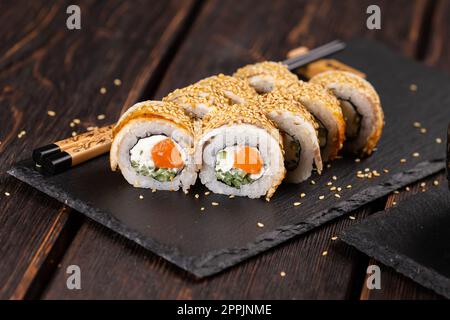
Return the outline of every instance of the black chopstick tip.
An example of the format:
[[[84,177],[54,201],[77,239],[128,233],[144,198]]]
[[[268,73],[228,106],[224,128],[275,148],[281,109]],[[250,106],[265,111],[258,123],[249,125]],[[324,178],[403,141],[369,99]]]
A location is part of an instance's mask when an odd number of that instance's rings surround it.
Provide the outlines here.
[[[53,143],[38,148],[32,151],[32,158],[35,163],[41,165],[44,158],[48,157],[52,155],[57,154],[61,152],[61,150],[59,146]]]

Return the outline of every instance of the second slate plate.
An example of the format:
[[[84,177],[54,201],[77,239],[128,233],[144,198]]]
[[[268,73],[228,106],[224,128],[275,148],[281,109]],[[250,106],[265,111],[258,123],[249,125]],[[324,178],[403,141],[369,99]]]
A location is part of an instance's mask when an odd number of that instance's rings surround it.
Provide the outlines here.
[[[407,201],[402,202],[399,206],[373,216],[356,225],[349,228],[340,236],[342,240],[354,246],[363,252],[403,274],[422,285],[450,299],[450,243],[449,239],[450,223],[450,193],[445,185],[445,189],[433,189],[426,192],[413,196]]]
[[[450,76],[401,57],[381,45],[363,39],[351,42],[347,49],[333,57],[364,72],[380,94],[385,113],[386,125],[377,151],[372,156],[357,163],[353,157],[346,157],[336,161],[320,176],[314,175],[310,180],[298,185],[283,184],[276,193],[271,202],[241,198],[230,199],[220,195],[205,195],[205,188],[199,184],[187,195],[181,192],[153,192],[129,186],[121,175],[110,171],[107,156],[103,156],[55,176],[45,177],[36,171],[31,160],[20,162],[8,172],[12,175],[73,208],[199,277],[211,275],[281,243],[360,207],[401,187],[441,170],[445,167],[445,146],[436,142],[436,137],[444,140],[447,119],[450,119],[450,103]],[[357,178],[357,171],[367,169],[381,173],[371,179]],[[326,184],[331,181],[336,187],[343,187],[338,199]],[[427,133],[422,133],[412,124],[419,120]],[[409,86],[414,83],[418,87],[418,91],[411,91]],[[293,206],[294,202],[302,202],[301,206]],[[306,197],[300,198],[300,193],[306,193]],[[213,206],[211,202],[218,202],[219,206]],[[417,151],[420,157],[412,157]],[[201,196],[197,199],[193,196],[197,193]],[[322,201],[318,198],[322,195],[326,196]],[[265,227],[258,227],[258,221]],[[141,201],[139,195],[145,196]]]

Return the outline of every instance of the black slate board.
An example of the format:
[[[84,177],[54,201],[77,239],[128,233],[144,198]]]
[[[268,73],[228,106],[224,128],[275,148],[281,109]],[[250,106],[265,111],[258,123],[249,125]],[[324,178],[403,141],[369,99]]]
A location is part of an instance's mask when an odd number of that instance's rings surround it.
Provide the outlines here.
[[[344,231],[341,236],[342,240],[386,265],[391,267],[422,285],[450,299],[450,243],[449,239],[450,225],[450,192],[446,189],[433,189],[415,196],[411,199],[403,202],[398,206],[381,213],[376,214],[357,225],[351,227]]]
[[[112,173],[109,169],[107,156],[100,157],[66,172],[52,177],[44,177],[35,170],[30,159],[18,163],[9,173],[128,238],[199,277],[211,275],[344,214],[417,180],[441,170],[445,167],[445,145],[434,142],[437,137],[445,138],[446,120],[450,117],[450,76],[401,57],[381,45],[365,40],[355,40],[349,44],[348,48],[334,57],[364,72],[380,93],[385,112],[386,125],[377,153],[357,164],[351,156],[336,161],[321,176],[313,175],[316,185],[308,182],[298,185],[282,185],[269,204],[263,200],[233,199],[219,195],[204,196],[204,187],[198,184],[187,196],[181,192],[160,192],[152,193],[148,190],[136,189],[127,184],[119,173]],[[344,187],[351,184],[354,188],[342,190],[340,199],[334,197],[325,183],[332,180],[332,176],[338,176],[335,185]],[[358,179],[355,172],[366,168],[380,172],[382,176],[371,179]],[[427,134],[422,134],[411,125],[418,120],[428,129]],[[418,92],[410,92],[409,87],[412,82],[418,86]],[[420,158],[412,158],[413,152],[420,152]],[[293,207],[295,201],[301,201],[302,205]],[[308,195],[300,200],[300,191]],[[406,163],[400,164],[401,157],[407,159]],[[220,206],[211,206],[212,201],[218,202]],[[264,223],[263,229],[257,226],[258,222]],[[194,198],[195,192],[201,195],[199,199]],[[327,197],[323,200],[318,199],[321,194]],[[139,200],[139,194],[144,195],[144,200]],[[384,168],[389,169],[389,173],[383,173]],[[203,205],[206,211],[199,211]]]

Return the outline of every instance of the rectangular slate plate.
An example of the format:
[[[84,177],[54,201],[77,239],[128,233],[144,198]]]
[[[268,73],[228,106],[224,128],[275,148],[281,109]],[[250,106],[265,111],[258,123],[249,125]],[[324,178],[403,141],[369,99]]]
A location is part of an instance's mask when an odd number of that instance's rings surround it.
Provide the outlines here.
[[[385,112],[386,126],[377,152],[357,164],[351,156],[336,161],[320,176],[314,175],[311,180],[299,185],[282,185],[269,204],[263,200],[233,199],[219,195],[204,196],[205,188],[199,184],[187,195],[181,192],[160,192],[152,193],[148,190],[136,189],[127,184],[120,174],[110,172],[107,155],[103,156],[56,176],[46,177],[36,171],[30,159],[20,162],[10,170],[10,174],[53,197],[199,277],[211,275],[355,209],[410,183],[441,170],[445,167],[445,146],[434,141],[439,137],[443,139],[446,131],[446,122],[450,117],[450,76],[401,57],[381,45],[365,40],[354,40],[343,53],[336,54],[336,58],[366,73],[368,78],[379,91]],[[356,178],[356,172],[366,168],[380,172],[381,176],[370,179]],[[325,184],[332,180],[334,185],[344,187],[339,200]],[[420,121],[427,130],[425,135],[412,126],[414,121]],[[413,82],[419,89],[413,93],[409,88]],[[414,152],[419,152],[421,157],[411,157]],[[306,193],[307,197],[300,199],[300,192]],[[211,206],[212,201],[218,202],[220,206]],[[303,202],[300,206],[292,206],[297,201]],[[258,222],[264,223],[263,229],[257,226]],[[319,200],[319,195],[325,195],[325,200]],[[199,199],[194,198],[195,193],[200,193]],[[403,158],[407,159],[406,164],[399,161]],[[346,185],[352,185],[352,189],[345,189]],[[139,200],[141,193],[145,199]]]
[[[373,216],[356,225],[345,230],[341,236],[344,241],[386,265],[391,267],[420,284],[450,299],[450,242],[449,238],[450,224],[450,192],[446,189],[435,189],[413,196],[410,200],[402,202],[399,206]]]

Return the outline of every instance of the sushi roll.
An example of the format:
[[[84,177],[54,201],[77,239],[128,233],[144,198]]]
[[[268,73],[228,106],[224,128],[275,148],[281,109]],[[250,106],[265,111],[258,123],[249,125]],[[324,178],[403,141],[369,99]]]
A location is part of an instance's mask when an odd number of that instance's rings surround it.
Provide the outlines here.
[[[273,121],[279,130],[283,139],[284,153],[284,162],[287,173],[286,182],[299,183],[309,178],[315,165],[316,169],[320,173],[322,169],[322,163],[319,142],[317,134],[318,125],[311,114],[286,90],[283,96],[276,91],[262,96],[261,101],[268,118]]]
[[[314,76],[309,82],[319,84],[330,90],[339,100],[346,124],[346,138],[345,149],[353,153],[360,155],[370,155],[380,139],[384,123],[384,116],[379,97],[372,85],[364,79],[352,73],[343,71],[329,71]]]
[[[271,197],[285,176],[285,170],[283,160],[282,139],[278,131],[270,120],[259,110],[253,105],[239,105],[235,104],[214,110],[207,114],[203,121],[202,133],[196,146],[195,156],[200,168],[200,180],[207,188],[216,193],[254,198],[265,196],[267,200]]]
[[[286,91],[290,92],[294,99],[304,106],[312,115],[319,126],[318,130],[322,161],[327,162],[336,158],[343,145],[345,128],[344,118],[338,101],[334,96],[321,86],[301,81],[296,75],[289,71],[285,64],[274,62],[261,62],[238,69],[233,76],[246,80],[258,93],[263,95],[272,92],[278,92],[282,95],[286,95]]]
[[[261,94],[267,93],[272,91],[278,87],[285,87],[294,82],[298,81],[298,77],[290,71],[287,66],[279,62],[267,61],[248,65],[238,69],[233,76],[240,79],[247,81],[251,87]]]
[[[302,81],[293,82],[285,89],[276,89],[279,90],[287,90],[293,95],[294,99],[302,104],[311,114],[318,125],[318,136],[321,153],[322,162],[328,162],[335,159],[338,155],[339,151],[342,149],[345,137],[345,123],[343,114],[338,100],[326,89],[319,85]]]
[[[194,138],[192,124],[189,118],[182,109],[171,103],[158,101],[145,101],[136,104],[126,111],[120,118],[113,130],[113,139],[110,154],[110,164],[113,171],[119,169],[126,180],[135,187],[177,191],[180,187],[185,191],[195,183],[197,176],[196,167],[193,160]]]
[[[219,74],[219,75],[208,77],[184,88],[178,89],[168,94],[163,100],[175,103],[184,108],[187,113],[192,117],[196,119],[202,119],[208,112],[214,108],[235,104],[242,104],[254,99],[257,95],[255,91],[244,81],[230,76]]]

